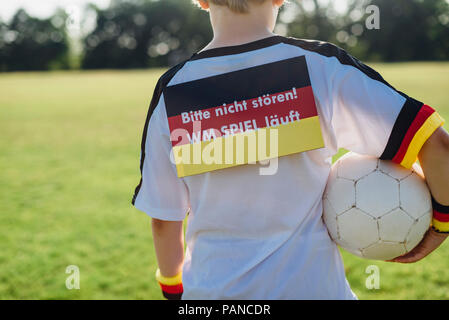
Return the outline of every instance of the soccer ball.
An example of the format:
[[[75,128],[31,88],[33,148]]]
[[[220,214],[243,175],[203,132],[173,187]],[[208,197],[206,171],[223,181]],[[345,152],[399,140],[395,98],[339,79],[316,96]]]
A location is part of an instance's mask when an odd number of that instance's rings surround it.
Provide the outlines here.
[[[390,161],[385,161],[372,157],[349,153],[338,160],[332,168],[323,199],[323,219],[333,240],[340,246],[351,253],[363,258],[377,260],[389,260],[405,254],[413,249],[423,238],[430,225],[432,216],[432,205],[430,192],[423,177],[421,168],[418,164],[414,165],[413,170],[408,170]]]

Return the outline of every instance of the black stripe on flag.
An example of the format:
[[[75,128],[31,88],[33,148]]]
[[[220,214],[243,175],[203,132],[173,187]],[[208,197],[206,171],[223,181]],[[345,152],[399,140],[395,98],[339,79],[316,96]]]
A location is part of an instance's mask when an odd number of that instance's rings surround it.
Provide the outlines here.
[[[259,97],[265,94],[272,94],[289,90],[296,88],[298,89],[310,86],[311,84],[306,62],[305,56],[300,56],[254,67],[183,83],[177,85],[169,86],[164,89],[164,96],[168,117],[176,116],[184,112],[196,111],[232,103]]]

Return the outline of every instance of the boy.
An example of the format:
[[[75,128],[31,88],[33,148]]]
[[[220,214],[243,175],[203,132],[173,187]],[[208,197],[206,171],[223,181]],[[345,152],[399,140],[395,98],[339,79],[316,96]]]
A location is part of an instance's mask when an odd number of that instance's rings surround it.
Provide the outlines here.
[[[322,220],[322,196],[331,167],[331,157],[341,148],[394,161],[408,167],[419,157],[435,202],[435,213],[432,227],[421,244],[409,254],[394,260],[403,263],[418,261],[437,248],[445,239],[449,230],[449,135],[441,128],[443,121],[433,109],[395,90],[377,73],[342,50],[328,43],[281,37],[272,33],[282,0],[198,0],[199,6],[209,11],[214,34],[213,40],[200,52],[171,69],[160,78],[153,96],[143,135],[141,161],[142,178],[133,198],[133,205],[151,216],[154,242],[159,267],[156,277],[167,299],[312,299],[356,299],[346,280],[341,257],[336,246],[330,239]],[[263,132],[269,127],[278,129],[277,143],[279,156],[276,169],[271,175],[260,175],[260,161],[270,158],[261,156],[241,164],[200,161],[193,165],[180,161],[179,153],[198,149],[203,152],[216,142],[252,132]],[[186,233],[187,249],[184,257],[183,221],[188,213],[188,224]],[[191,138],[201,130],[194,126],[206,128],[203,138]]]

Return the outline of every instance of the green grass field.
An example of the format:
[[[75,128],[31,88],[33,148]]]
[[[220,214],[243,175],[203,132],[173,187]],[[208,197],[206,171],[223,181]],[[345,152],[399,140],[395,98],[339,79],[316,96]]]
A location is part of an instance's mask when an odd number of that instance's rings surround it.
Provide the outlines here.
[[[141,133],[150,99],[157,79],[163,70],[127,71],[28,73],[0,74],[0,299],[161,299],[159,289],[154,280],[156,265],[148,217],[131,206],[130,201],[134,189],[139,179],[139,158]],[[348,279],[359,299],[449,299],[449,241],[423,262],[411,265],[400,265],[362,260],[343,252]],[[395,87],[437,108],[449,120],[449,63],[414,63],[410,64],[381,64],[375,66]],[[65,288],[66,268],[69,264],[80,267],[81,290],[69,290]],[[380,268],[381,290],[365,289],[366,267],[373,264]]]

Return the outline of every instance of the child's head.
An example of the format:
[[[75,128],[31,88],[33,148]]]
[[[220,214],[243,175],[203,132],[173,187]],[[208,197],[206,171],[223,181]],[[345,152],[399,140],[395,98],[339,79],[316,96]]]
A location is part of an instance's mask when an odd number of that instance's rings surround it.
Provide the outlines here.
[[[270,29],[274,28],[275,21],[277,17],[278,10],[284,2],[284,0],[192,0],[203,9],[210,11],[213,26],[214,24],[214,20],[223,20],[222,17],[229,22],[229,18],[233,19],[248,20],[248,23],[251,23],[251,19],[266,23]],[[221,18],[216,19],[212,16],[221,17]]]

